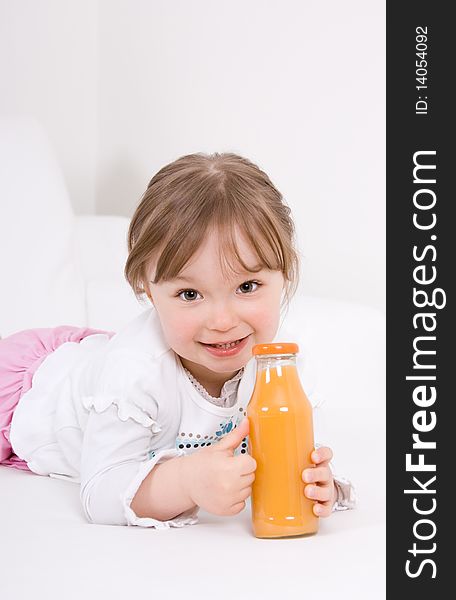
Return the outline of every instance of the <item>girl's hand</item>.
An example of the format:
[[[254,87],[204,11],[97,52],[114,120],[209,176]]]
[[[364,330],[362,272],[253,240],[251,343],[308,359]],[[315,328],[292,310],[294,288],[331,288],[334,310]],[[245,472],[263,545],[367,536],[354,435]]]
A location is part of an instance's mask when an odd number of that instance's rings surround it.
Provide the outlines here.
[[[311,459],[317,465],[313,468],[305,469],[302,474],[302,478],[304,482],[310,484],[305,486],[304,491],[305,495],[310,499],[317,501],[313,507],[313,511],[316,516],[323,517],[327,517],[331,515],[333,506],[337,498],[337,490],[334,483],[332,473],[329,466],[329,462],[333,456],[332,450],[328,447],[321,447],[312,452]]]
[[[210,513],[221,516],[232,516],[237,514],[245,508],[247,498],[251,495],[257,462],[248,454],[241,454],[234,457],[234,452],[249,432],[249,420],[245,418],[239,425],[233,429],[215,444],[211,446],[202,448],[190,455],[184,456],[182,475],[183,487],[193,503]]]

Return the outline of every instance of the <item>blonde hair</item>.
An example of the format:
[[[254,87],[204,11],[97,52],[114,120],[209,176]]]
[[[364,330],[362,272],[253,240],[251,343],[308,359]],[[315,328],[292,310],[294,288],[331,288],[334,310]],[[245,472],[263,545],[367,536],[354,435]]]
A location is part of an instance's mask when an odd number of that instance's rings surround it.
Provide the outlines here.
[[[228,275],[225,266],[235,273],[234,263],[240,264],[245,269],[251,268],[241,259],[234,237],[236,226],[242,231],[258,258],[259,269],[281,270],[285,280],[285,298],[288,305],[298,286],[299,276],[299,255],[295,248],[295,227],[290,215],[291,211],[265,172],[247,159],[233,153],[195,154],[183,156],[159,170],[151,180],[132,218],[128,233],[128,256],[124,272],[126,278],[140,303],[144,293],[148,295],[147,266],[152,257],[158,257],[154,283],[170,280],[177,276],[199,248],[206,235],[214,228],[218,235],[220,262],[223,274]]]

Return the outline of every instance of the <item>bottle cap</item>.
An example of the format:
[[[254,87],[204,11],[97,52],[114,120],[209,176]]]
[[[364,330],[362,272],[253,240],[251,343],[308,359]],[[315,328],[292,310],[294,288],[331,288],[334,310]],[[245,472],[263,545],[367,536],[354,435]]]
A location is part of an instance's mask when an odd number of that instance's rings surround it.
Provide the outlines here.
[[[285,342],[281,343],[257,344],[252,347],[252,354],[255,355],[284,354],[295,354],[299,352],[298,344],[294,343],[288,343]]]

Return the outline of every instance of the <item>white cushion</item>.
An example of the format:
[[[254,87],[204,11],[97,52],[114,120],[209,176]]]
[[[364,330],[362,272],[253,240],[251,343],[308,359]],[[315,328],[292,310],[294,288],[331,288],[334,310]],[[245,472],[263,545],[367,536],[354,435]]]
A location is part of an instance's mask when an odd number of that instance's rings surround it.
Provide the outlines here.
[[[87,318],[86,325],[93,328],[117,331],[125,325],[132,319],[151,305],[146,297],[143,305],[137,300],[124,275],[124,269],[127,258],[127,233],[130,220],[126,217],[107,215],[82,215],[75,217],[76,245],[78,259],[85,283]]]
[[[74,257],[74,243],[73,233],[74,217],[63,176],[44,129],[34,118],[26,116],[0,118],[0,279],[1,283],[0,300],[0,335],[4,337],[18,330],[35,327],[51,327],[65,324],[84,325],[85,321],[84,289],[82,277]]]
[[[385,315],[378,310],[359,304],[337,300],[298,295],[293,299],[287,319],[299,343],[300,349],[310,361],[308,372],[312,374],[311,384],[316,393],[314,398],[321,406],[325,419],[324,428],[326,439],[320,441],[334,450],[336,474],[350,477],[362,489],[364,498],[370,492],[369,485],[375,482],[372,491],[380,494],[385,476],[385,439],[386,397],[385,362],[386,324]],[[305,389],[309,382],[303,380],[302,384]],[[365,475],[370,471],[372,480]]]

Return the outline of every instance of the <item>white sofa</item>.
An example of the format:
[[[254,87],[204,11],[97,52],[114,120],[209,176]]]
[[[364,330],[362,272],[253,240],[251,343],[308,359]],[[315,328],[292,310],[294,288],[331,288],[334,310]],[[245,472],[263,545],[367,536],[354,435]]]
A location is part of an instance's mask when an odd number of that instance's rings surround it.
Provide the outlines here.
[[[384,369],[385,323],[382,313],[364,306],[327,299],[312,298],[299,294],[294,300],[287,319],[292,324],[302,349],[312,358],[315,390],[326,405],[328,440],[335,453],[334,464],[338,473],[353,480],[358,496],[358,509],[336,513],[329,519],[322,520],[317,537],[259,541],[250,533],[250,503],[237,517],[220,518],[201,511],[199,525],[161,532],[149,529],[94,525],[86,522],[79,504],[79,491],[74,484],[0,466],[0,555],[2,596],[9,599],[36,598],[122,598],[146,593],[169,599],[183,593],[189,599],[216,593],[219,598],[266,598],[282,594],[286,599],[302,592],[319,594],[321,598],[380,598],[384,597],[385,405]],[[31,117],[0,118],[0,337],[30,327],[49,327],[66,324],[116,330],[147,307],[138,303],[123,277],[128,219],[120,216],[75,216],[58,162],[43,127]]]

